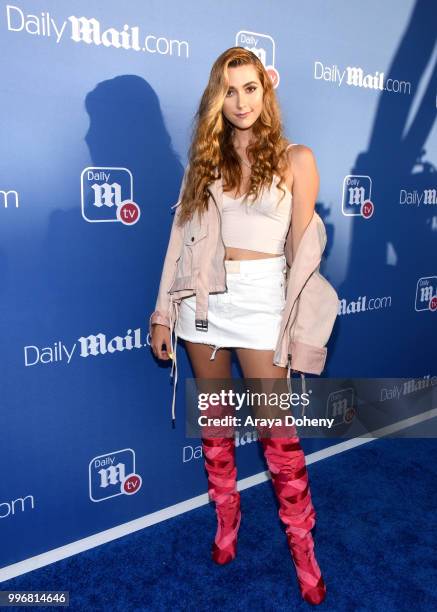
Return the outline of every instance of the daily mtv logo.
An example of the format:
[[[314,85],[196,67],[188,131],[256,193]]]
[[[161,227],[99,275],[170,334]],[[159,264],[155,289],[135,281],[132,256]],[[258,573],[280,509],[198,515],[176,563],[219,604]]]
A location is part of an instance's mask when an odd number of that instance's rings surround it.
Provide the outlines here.
[[[235,45],[242,47],[254,53],[260,60],[264,66],[270,77],[274,88],[276,88],[279,84],[280,77],[278,72],[275,67],[275,41],[270,35],[241,30],[236,35],[236,41]]]
[[[334,420],[333,427],[345,424],[349,424],[353,419],[356,412],[354,404],[355,404],[355,396],[353,388],[345,388],[340,390],[330,393],[327,399],[326,413],[326,417]]]
[[[139,206],[133,200],[133,177],[129,169],[120,167],[86,167],[81,174],[81,203],[82,217],[88,222],[120,222],[126,225],[131,225],[137,222],[140,216]]]
[[[373,205],[371,202],[372,181],[370,177],[366,175],[346,175],[343,182],[342,205],[342,213],[346,216],[370,216],[369,214],[365,215],[366,204],[373,209]]]
[[[422,277],[418,280],[416,289],[415,306],[415,311],[422,311],[426,310],[437,311],[437,276],[432,276],[428,277]]]
[[[141,488],[142,480],[140,476],[135,473],[135,454],[133,449],[128,448],[98,456],[92,459],[89,464],[89,495],[92,502],[99,502],[122,494],[129,495],[136,493]]]

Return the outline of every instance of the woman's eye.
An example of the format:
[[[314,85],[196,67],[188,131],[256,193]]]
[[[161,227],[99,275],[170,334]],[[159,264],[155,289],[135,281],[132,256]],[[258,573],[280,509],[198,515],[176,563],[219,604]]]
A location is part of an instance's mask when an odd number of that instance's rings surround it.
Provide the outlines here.
[[[251,86],[247,88],[247,90],[249,93],[253,93],[257,88],[256,86]],[[233,90],[228,90],[227,94],[226,95],[228,98],[233,92]]]

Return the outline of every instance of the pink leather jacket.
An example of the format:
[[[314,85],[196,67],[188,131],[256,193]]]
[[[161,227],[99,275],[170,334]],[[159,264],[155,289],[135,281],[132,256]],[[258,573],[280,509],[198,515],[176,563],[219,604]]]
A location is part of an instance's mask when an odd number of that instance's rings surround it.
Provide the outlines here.
[[[170,327],[171,350],[174,356],[170,376],[174,373],[172,411],[173,427],[175,422],[175,396],[177,380],[177,334],[173,337],[180,301],[185,297],[196,294],[196,329],[208,331],[208,296],[210,292],[226,292],[226,273],[224,264],[225,248],[221,234],[221,217],[223,188],[222,179],[218,178],[208,186],[209,196],[208,209],[200,218],[197,214],[181,228],[176,225],[178,210],[187,174],[188,166],[183,178],[178,200],[174,206],[176,210],[164,263],[155,309],[149,319],[149,335],[152,336],[152,324],[157,323]],[[327,242],[325,226],[319,215],[315,211],[302,236],[294,260],[292,256],[292,243],[291,222],[286,238],[284,252],[287,262],[286,301],[273,359],[275,365],[288,367],[287,378],[291,393],[291,369],[301,373],[303,392],[305,392],[305,372],[318,375],[323,371],[327,355],[326,345],[331,334],[339,307],[338,295],[332,286],[319,272],[321,258]]]

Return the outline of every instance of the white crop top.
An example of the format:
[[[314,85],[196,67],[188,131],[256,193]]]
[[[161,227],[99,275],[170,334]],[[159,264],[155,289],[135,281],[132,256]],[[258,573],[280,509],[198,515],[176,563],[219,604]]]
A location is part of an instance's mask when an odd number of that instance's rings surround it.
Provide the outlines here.
[[[222,224],[222,235],[225,246],[251,250],[274,254],[282,254],[284,250],[284,245],[291,218],[292,202],[292,195],[284,183],[282,186],[285,191],[285,195],[277,188],[280,178],[275,174],[270,188],[262,190],[258,199],[253,204],[250,198],[247,203],[242,202],[244,195],[236,199],[230,197],[223,191]],[[282,197],[281,204],[277,204]]]

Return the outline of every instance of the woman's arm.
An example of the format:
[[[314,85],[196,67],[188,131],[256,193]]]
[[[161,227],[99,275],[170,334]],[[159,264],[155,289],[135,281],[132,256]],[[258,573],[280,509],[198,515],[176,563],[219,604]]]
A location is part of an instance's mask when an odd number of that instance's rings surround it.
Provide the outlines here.
[[[289,168],[292,174],[292,251],[294,259],[300,240],[312,218],[319,189],[319,176],[314,155],[311,149],[304,145],[300,144],[289,148],[288,153],[288,158]]]

